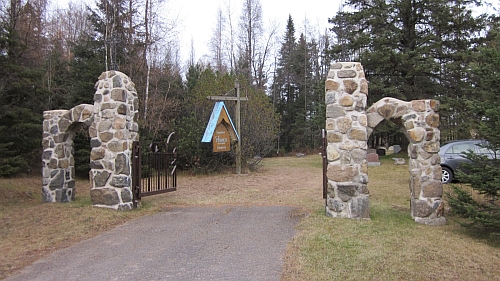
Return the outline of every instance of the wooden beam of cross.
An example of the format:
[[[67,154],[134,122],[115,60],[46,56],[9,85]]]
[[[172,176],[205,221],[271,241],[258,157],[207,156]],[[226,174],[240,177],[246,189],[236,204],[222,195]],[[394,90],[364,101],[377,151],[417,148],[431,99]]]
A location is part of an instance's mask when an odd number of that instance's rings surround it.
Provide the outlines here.
[[[238,81],[236,78],[235,83],[236,97],[224,96],[208,96],[207,99],[217,101],[236,101],[235,120],[237,133],[239,137],[236,144],[236,174],[241,174],[242,161],[241,152],[241,138],[242,140],[241,133],[241,101],[248,101],[248,97],[240,97],[240,86]]]

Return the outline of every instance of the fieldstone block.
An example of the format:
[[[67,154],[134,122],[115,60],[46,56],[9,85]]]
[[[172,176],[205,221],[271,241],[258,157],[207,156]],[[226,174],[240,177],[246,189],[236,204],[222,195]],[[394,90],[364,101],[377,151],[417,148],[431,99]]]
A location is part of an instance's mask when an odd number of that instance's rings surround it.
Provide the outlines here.
[[[337,183],[337,192],[338,196],[342,201],[346,202],[352,198],[358,195],[357,191],[360,187],[360,184],[352,183]]]
[[[113,109],[117,108],[118,104],[119,103],[111,102],[106,102],[101,104],[101,111],[109,111],[109,109]],[[113,111],[112,111],[113,113],[115,112]]]
[[[335,161],[339,159],[340,157],[340,155],[336,148],[333,146],[329,145],[328,147],[327,145],[327,157],[328,161]]]
[[[66,132],[71,124],[73,123],[69,121],[69,120],[65,118],[61,118],[58,123],[59,129],[62,132]]]
[[[327,200],[327,205],[330,210],[336,212],[341,212],[345,209],[346,205],[340,200],[336,199],[331,199]]]
[[[122,142],[116,141],[112,141],[108,143],[108,149],[113,152],[123,152],[124,150],[124,148]]]
[[[430,106],[433,111],[438,112],[440,107],[440,102],[437,100],[430,100]]]
[[[328,91],[325,96],[325,104],[327,105],[336,103],[336,97],[335,92],[331,91]]]
[[[365,195],[362,195],[350,201],[351,207],[351,217],[353,218],[368,219],[370,218],[369,213],[369,197]]]
[[[97,131],[95,127],[91,126],[89,128],[89,137],[93,138],[97,137]]]
[[[430,127],[437,128],[439,127],[440,120],[439,115],[435,113],[430,113],[432,114],[427,115],[426,120],[426,122]]]
[[[116,101],[125,102],[127,101],[127,91],[126,91],[122,89],[113,89],[111,92],[111,98]]]
[[[413,100],[412,102],[411,100],[412,107],[414,111],[419,112],[424,112],[425,110],[425,101],[423,100]]]
[[[122,78],[120,75],[115,75],[117,76],[114,76],[112,80],[113,84],[114,89],[115,88],[118,88],[123,87],[123,83]]]
[[[336,91],[338,90],[340,85],[339,83],[329,79],[325,82],[325,90],[327,91],[331,90]]]
[[[429,141],[431,142],[427,142],[423,145],[423,149],[428,152],[431,153],[438,153],[440,148],[440,143],[435,141]]]
[[[370,113],[366,115],[368,116],[367,117],[368,127],[375,128],[383,119],[384,121],[384,117],[377,113]]]
[[[60,159],[58,164],[58,168],[67,169],[69,166],[69,160],[66,158],[62,158],[64,159]]]
[[[97,103],[103,102],[102,101],[103,99],[103,95],[99,93],[95,93],[94,96],[93,101]]]
[[[101,110],[101,114],[102,118],[109,119],[110,119],[116,116],[115,112],[117,112],[113,109],[104,109],[106,110]]]
[[[43,202],[49,203],[54,201],[54,199],[51,192],[47,189],[44,186],[42,189],[42,198]]]
[[[113,176],[110,183],[111,186],[122,188],[125,187],[130,187],[131,185],[131,178],[127,176]]]
[[[422,195],[425,197],[429,198],[442,197],[443,192],[442,185],[441,181],[436,180],[432,180],[422,184]]]
[[[99,160],[104,158],[106,153],[106,150],[102,148],[92,148],[90,156],[90,160],[92,161]]]
[[[130,175],[130,163],[128,158],[125,153],[120,153],[116,156],[115,163],[115,174],[119,174]]]
[[[368,175],[364,174],[360,174],[356,176],[355,176],[353,180],[354,182],[366,185],[369,181],[368,179]]]
[[[337,127],[340,133],[344,134],[348,132],[348,130],[352,127],[352,123],[353,123],[351,119],[347,117],[342,117],[337,119]]]
[[[102,169],[104,168],[101,162],[99,161],[90,161],[90,165],[89,163],[91,169]]]
[[[357,164],[361,164],[366,158],[367,157],[367,153],[366,150],[362,149],[353,149],[351,152],[351,156],[353,161]]]
[[[56,201],[58,202],[65,203],[72,201],[70,200],[71,196],[71,190],[67,189],[68,188],[64,188],[59,191],[61,192],[56,191],[56,194],[60,193],[60,200]]]
[[[56,135],[59,131],[59,129],[57,125],[55,125],[51,127],[50,130],[50,134],[52,135]]]
[[[360,92],[365,94],[368,95],[368,83],[366,79],[362,79],[361,81],[360,88]],[[362,71],[363,77],[358,77],[360,78],[364,78],[364,71],[363,73]],[[361,76],[361,74],[359,75]]]
[[[97,139],[96,138],[92,138],[90,142],[91,146],[91,148],[99,147],[101,146],[101,142]]]
[[[339,104],[344,107],[349,107],[353,105],[354,103],[354,99],[349,95],[343,95],[339,100]]]
[[[337,73],[337,77],[340,78],[356,78],[357,76],[357,72],[354,70],[339,70]]]
[[[383,118],[387,119],[391,118],[394,114],[396,109],[395,105],[390,103],[387,103],[383,105],[379,107],[378,107],[377,111]]]
[[[110,131],[107,131],[100,133],[99,136],[102,142],[106,143],[110,141],[113,137],[113,133],[109,132]]]
[[[123,130],[118,130],[120,131],[116,131],[114,134],[114,136],[117,140],[121,141],[119,140],[125,140],[125,131]]]
[[[65,156],[64,144],[57,144],[54,150],[54,153],[57,158],[60,159],[64,158]]]
[[[327,175],[328,179],[333,181],[340,182],[349,182],[353,180],[355,176],[356,176],[360,173],[359,172],[357,168],[351,165],[333,165],[329,164],[327,168]]]
[[[412,212],[413,217],[427,217],[432,214],[433,208],[427,202],[427,201],[415,199],[412,199],[412,207],[413,214]]]
[[[94,188],[90,190],[91,200],[92,205],[102,205],[111,206],[116,205],[120,203],[119,197],[115,189],[113,188]]]
[[[329,118],[336,118],[341,117],[346,115],[346,113],[344,109],[338,105],[334,104],[328,104],[326,110],[326,117]]]
[[[342,69],[342,64],[340,63],[333,63],[335,64],[331,64],[330,69]]]
[[[89,105],[87,105],[83,111],[82,110],[80,121],[83,122],[87,124],[87,120],[92,119],[93,115],[93,106]]]
[[[51,159],[52,155],[52,151],[50,150],[47,150],[43,151],[42,155],[42,159],[44,160],[48,160]]]
[[[105,121],[101,121],[98,126],[98,131],[100,132],[104,132],[109,130],[112,126],[112,125],[111,121],[107,120],[103,120]]]
[[[330,143],[337,143],[342,141],[343,139],[342,135],[334,132],[335,131],[327,131],[327,141]]]
[[[326,121],[326,130],[334,130],[336,128],[335,124],[335,120],[332,118],[327,118]]]
[[[47,165],[48,168],[52,169],[56,169],[58,167],[58,163],[57,159],[51,158],[48,164]]]
[[[408,131],[408,135],[411,141],[415,143],[421,142],[424,138],[426,136],[426,132],[425,129],[421,128],[415,128]]]
[[[368,140],[367,139],[367,134],[366,130],[362,129],[357,129],[353,128],[349,131],[348,136],[349,138],[353,140],[364,141]]]
[[[122,202],[126,203],[128,202],[132,202],[132,193],[130,189],[128,188],[123,188],[121,192],[121,194]]]
[[[125,129],[126,125],[126,119],[122,118],[116,117],[113,124],[113,129],[118,130],[120,130]]]
[[[60,170],[58,170],[57,172],[56,170],[56,175],[54,177],[53,176],[49,185],[49,188],[52,192],[53,190],[62,189],[64,186],[64,182],[65,180],[64,175],[64,171]]]
[[[345,92],[349,93],[351,96],[358,88],[358,83],[356,81],[352,80],[345,80],[343,81],[344,85],[344,88]],[[356,77],[356,76],[357,75],[353,76]]]
[[[119,114],[123,115],[127,115],[127,106],[123,104],[119,105],[116,111]]]
[[[367,127],[368,125],[367,116],[365,115],[360,115],[357,120],[359,124],[360,125],[364,127]]]
[[[102,187],[106,185],[107,181],[110,176],[110,173],[106,171],[101,171],[103,172],[98,172],[94,175],[93,179],[94,181],[95,187]]]

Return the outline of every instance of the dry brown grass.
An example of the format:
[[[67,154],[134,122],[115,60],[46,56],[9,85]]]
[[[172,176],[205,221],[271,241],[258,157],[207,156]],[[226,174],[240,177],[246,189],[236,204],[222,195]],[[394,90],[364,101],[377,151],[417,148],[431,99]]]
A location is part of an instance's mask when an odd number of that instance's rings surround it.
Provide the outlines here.
[[[371,221],[365,221],[325,218],[323,208],[317,207],[313,213],[301,222],[298,235],[289,243],[285,271],[282,277],[286,280],[500,280],[500,241],[494,237],[483,237],[479,234],[469,232],[458,225],[455,218],[448,214],[448,222],[446,226],[433,227],[415,224],[410,215],[410,205],[409,174],[407,165],[395,166],[390,158],[381,160],[382,165],[369,168],[370,211]]]
[[[318,174],[315,165],[316,159],[307,157],[299,158],[290,157],[265,160],[266,165],[257,171],[247,175],[224,174],[203,176],[178,175],[178,191],[170,193],[143,198],[143,208],[128,212],[124,212],[92,207],[90,203],[88,181],[77,181],[76,201],[64,204],[42,204],[41,191],[41,178],[0,179],[0,250],[0,280],[47,254],[75,243],[95,236],[129,220],[176,206],[223,205],[276,205],[313,206],[321,200],[321,174]],[[297,170],[301,170],[302,176],[298,179]]]
[[[176,206],[224,205],[290,205],[300,207],[297,217],[307,213],[298,227],[299,232],[289,245],[285,260],[284,280],[500,280],[500,242],[472,235],[460,227],[449,217],[447,226],[429,227],[415,224],[409,215],[408,165],[394,166],[391,159],[383,160],[381,167],[370,167],[370,188],[371,221],[356,221],[324,217],[322,193],[321,158],[316,155],[298,158],[292,157],[265,159],[263,167],[256,172],[245,175],[225,174],[202,176],[179,175],[177,192],[143,198],[143,209],[126,212],[95,208],[90,205],[88,181],[77,182],[77,201],[65,204],[41,204],[41,178],[13,179],[0,179],[0,222],[0,280],[47,254],[77,242],[97,235],[129,220]]]

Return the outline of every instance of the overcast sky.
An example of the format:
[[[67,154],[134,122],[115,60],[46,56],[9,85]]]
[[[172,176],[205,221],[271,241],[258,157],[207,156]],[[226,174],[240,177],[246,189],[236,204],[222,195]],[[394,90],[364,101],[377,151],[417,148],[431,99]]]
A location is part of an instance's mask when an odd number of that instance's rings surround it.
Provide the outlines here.
[[[236,25],[243,5],[243,0],[169,0],[173,8],[178,11],[179,19],[182,23],[183,28],[180,35],[181,45],[181,54],[182,58],[189,58],[192,37],[195,48],[195,55],[197,59],[208,53],[207,45],[212,35],[216,22],[218,8],[221,7],[224,13],[226,3],[230,1],[232,8],[236,13],[233,20]],[[322,31],[328,27],[328,17],[334,17],[340,5],[340,0],[261,0],[264,25],[268,26],[269,21],[276,21],[281,28],[279,35],[281,38],[284,31],[289,14],[292,16],[298,37],[303,28],[302,26],[305,18],[307,18],[312,28],[316,28]]]
[[[178,18],[179,24],[179,35],[182,63],[186,62],[189,58],[192,39],[194,44],[196,61],[208,54],[208,43],[212,35],[216,22],[218,8],[221,7],[224,13],[227,3],[230,3],[234,12],[233,21],[236,27],[242,8],[243,0],[166,0],[167,18]],[[296,33],[297,38],[303,30],[304,19],[308,19],[309,23],[308,30],[314,28],[323,34],[326,27],[327,28],[331,26],[327,23],[328,18],[335,16],[343,0],[259,0],[262,6],[263,20],[265,27],[271,21],[278,23],[280,27],[278,36],[282,37],[289,14],[291,15],[294,21]],[[96,0],[51,0],[59,6],[63,6],[70,1],[76,2],[80,1],[93,4]],[[474,9],[483,12],[488,12],[493,13],[492,8],[485,8],[486,4],[482,9]],[[482,0],[493,4],[498,7],[498,0]]]

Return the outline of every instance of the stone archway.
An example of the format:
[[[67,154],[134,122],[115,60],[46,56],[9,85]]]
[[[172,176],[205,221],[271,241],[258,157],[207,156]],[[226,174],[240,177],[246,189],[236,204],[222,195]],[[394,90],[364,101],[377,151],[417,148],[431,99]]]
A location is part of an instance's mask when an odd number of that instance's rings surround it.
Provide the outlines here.
[[[79,105],[69,110],[53,110],[44,112],[43,132],[42,179],[42,193],[44,202],[68,202],[74,199],[75,191],[73,149],[74,127],[78,124],[83,124],[89,128],[89,134],[91,138],[90,175],[92,186],[90,192],[92,205],[102,207],[124,210],[132,209],[131,174],[131,156],[132,142],[139,139],[137,122],[138,98],[133,82],[123,73],[116,71],[109,71],[101,74],[96,85],[96,91],[94,95],[94,105]]]
[[[369,219],[368,165],[366,160],[367,150],[367,141],[374,128],[384,119],[391,120],[400,125],[410,141],[408,149],[410,177],[411,215],[417,223],[436,225],[446,224],[446,220],[442,215],[443,208],[440,160],[438,154],[440,143],[439,118],[438,111],[440,102],[433,100],[419,100],[408,102],[401,101],[393,98],[385,98],[379,101],[365,111],[368,92],[368,84],[361,64],[353,62],[332,63],[325,85],[326,117],[326,125],[328,145],[327,150],[328,167],[327,172],[328,184],[327,191],[326,214],[335,217]]]

